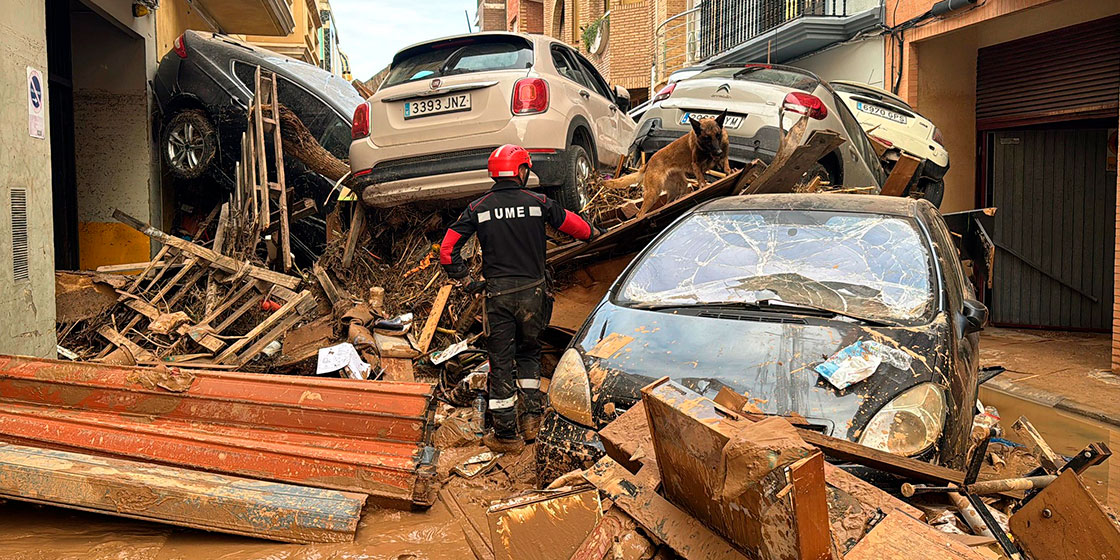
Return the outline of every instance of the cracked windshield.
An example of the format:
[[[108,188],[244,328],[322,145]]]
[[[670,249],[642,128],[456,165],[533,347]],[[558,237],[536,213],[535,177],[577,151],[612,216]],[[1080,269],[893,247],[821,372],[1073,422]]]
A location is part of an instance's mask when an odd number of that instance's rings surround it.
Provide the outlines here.
[[[870,320],[908,322],[924,317],[932,306],[929,252],[910,220],[879,215],[807,211],[705,212],[687,219],[649,253],[635,269],[620,292],[622,302],[639,307],[774,303],[796,305]]]

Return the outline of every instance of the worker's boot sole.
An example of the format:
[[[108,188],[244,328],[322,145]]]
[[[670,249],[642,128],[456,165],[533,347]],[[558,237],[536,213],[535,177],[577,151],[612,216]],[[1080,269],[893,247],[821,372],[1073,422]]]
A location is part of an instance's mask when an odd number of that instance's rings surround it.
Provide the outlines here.
[[[525,446],[525,440],[520,437],[513,439],[498,438],[494,432],[488,432],[482,439],[482,443],[493,452],[498,453],[511,453],[521,451]]]

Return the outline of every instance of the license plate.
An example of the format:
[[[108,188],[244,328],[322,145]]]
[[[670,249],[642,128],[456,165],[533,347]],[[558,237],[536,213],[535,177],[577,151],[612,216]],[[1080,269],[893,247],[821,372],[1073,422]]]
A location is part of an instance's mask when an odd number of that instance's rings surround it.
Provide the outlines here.
[[[469,93],[464,93],[404,102],[403,115],[404,119],[409,119],[454,112],[469,111],[471,107],[471,97]]]
[[[906,116],[883,108],[878,106],[856,101],[856,105],[858,110],[863,112],[897,122],[901,124],[906,124],[908,120]]]
[[[698,120],[706,118],[716,118],[719,114],[712,113],[690,112],[684,112],[678,124],[685,125],[689,124],[689,119],[692,118]],[[724,128],[733,129],[738,128],[741,124],[744,116],[738,116],[728,115],[725,119]]]

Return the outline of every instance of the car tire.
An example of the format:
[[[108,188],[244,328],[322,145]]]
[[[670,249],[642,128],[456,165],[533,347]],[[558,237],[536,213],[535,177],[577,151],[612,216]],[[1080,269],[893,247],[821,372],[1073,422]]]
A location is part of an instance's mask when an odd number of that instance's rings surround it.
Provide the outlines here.
[[[581,212],[591,198],[590,185],[594,175],[595,167],[586,149],[579,145],[572,145],[566,151],[564,161],[564,183],[557,189],[557,200],[566,208],[575,212]]]
[[[217,150],[216,130],[208,117],[202,110],[188,109],[176,113],[166,122],[161,135],[160,149],[163,155],[163,159],[171,175],[180,179],[194,179],[203,175],[211,165]]]
[[[938,180],[936,181],[931,181],[926,183],[923,195],[922,197],[927,200],[937,208],[939,208],[943,199],[944,191],[944,180]]]
[[[833,186],[833,175],[827,166],[818,161],[811,166],[797,183],[794,192],[804,192],[808,185],[812,182],[814,178],[820,178],[821,182]]]

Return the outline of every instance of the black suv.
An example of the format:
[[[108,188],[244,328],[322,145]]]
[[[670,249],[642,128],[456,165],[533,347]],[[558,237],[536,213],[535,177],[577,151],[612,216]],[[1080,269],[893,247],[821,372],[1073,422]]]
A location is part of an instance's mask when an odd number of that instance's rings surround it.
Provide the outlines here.
[[[228,188],[232,188],[234,163],[240,159],[240,138],[246,127],[246,112],[251,102],[256,66],[276,72],[279,100],[296,114],[327,150],[343,161],[348,157],[352,116],[356,107],[364,101],[351,84],[344,79],[318,67],[259,48],[220,34],[186,31],[162,59],[152,84],[161,117],[159,121],[159,150],[170,174],[178,179],[196,179],[204,176]],[[312,195],[319,201],[330,186],[328,181],[290,157],[285,164],[287,183],[300,194]]]

